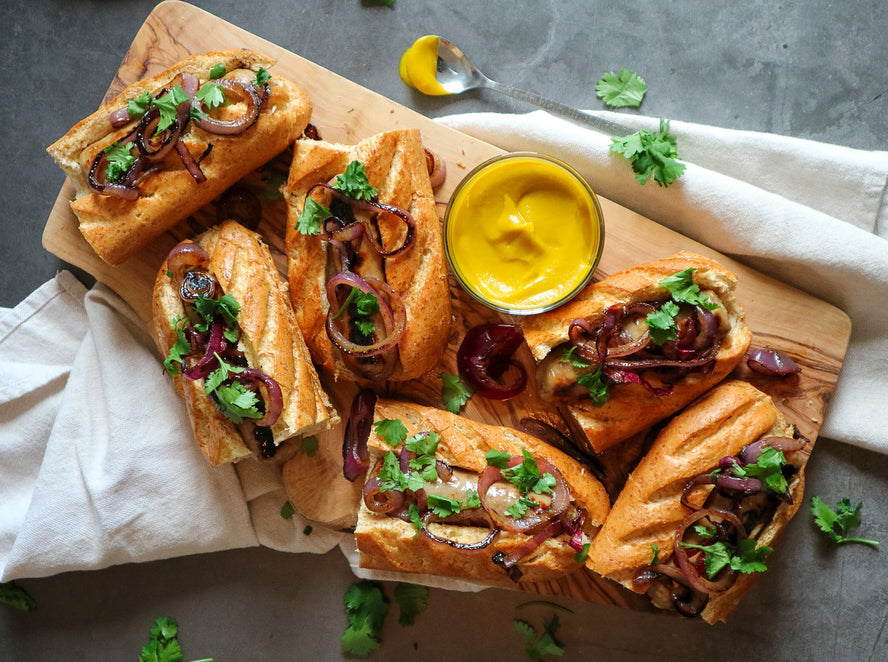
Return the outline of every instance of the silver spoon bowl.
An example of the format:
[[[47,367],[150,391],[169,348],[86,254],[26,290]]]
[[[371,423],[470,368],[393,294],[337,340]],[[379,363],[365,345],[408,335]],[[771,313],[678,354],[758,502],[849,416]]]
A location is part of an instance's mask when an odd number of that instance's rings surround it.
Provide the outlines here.
[[[468,90],[484,88],[491,89],[518,100],[532,104],[558,115],[585,125],[612,136],[619,136],[633,133],[632,129],[547,98],[535,93],[516,88],[490,79],[477,69],[459,47],[444,38],[438,37],[436,80],[449,94],[459,94]]]

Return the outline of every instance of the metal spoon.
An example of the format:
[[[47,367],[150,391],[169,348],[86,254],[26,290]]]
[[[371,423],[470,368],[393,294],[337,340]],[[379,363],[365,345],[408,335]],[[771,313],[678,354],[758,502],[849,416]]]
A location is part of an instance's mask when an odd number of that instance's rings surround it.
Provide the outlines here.
[[[436,81],[450,94],[458,94],[470,89],[486,88],[494,90],[516,99],[535,105],[561,116],[589,126],[594,129],[615,136],[630,134],[633,130],[617,123],[606,120],[531,92],[516,88],[490,79],[477,69],[461,49],[446,39],[438,37]]]

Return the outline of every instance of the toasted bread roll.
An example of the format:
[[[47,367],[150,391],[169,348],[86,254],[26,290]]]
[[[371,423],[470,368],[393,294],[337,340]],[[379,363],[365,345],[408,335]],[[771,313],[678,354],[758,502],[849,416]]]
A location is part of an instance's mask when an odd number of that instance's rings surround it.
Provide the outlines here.
[[[101,258],[112,265],[120,264],[146,244],[210,202],[245,175],[280,153],[300,135],[310,119],[311,105],[306,93],[289,81],[273,74],[268,82],[269,92],[254,123],[242,133],[223,135],[202,130],[194,120],[187,121],[179,139],[207,179],[199,184],[173,148],[158,161],[147,164],[146,169],[153,169],[138,182],[138,198],[126,199],[97,192],[89,186],[89,176],[95,160],[105,148],[133,133],[140,122],[135,118],[119,128],[113,128],[109,118],[146,92],[155,97],[164,89],[171,89],[179,74],[189,74],[197,78],[200,85],[208,81],[212,67],[221,64],[226,73],[224,78],[253,81],[260,67],[270,68],[276,60],[266,55],[245,48],[194,55],[153,77],[133,84],[79,123],[47,150],[65,172],[76,188],[76,198],[70,205],[80,224],[80,231]],[[244,114],[248,103],[226,91],[227,105],[213,112],[219,119],[232,121]]]
[[[784,443],[801,446],[805,443],[794,439],[795,431],[767,396],[746,382],[730,381],[716,387],[672,420],[660,433],[651,448],[630,476],[615,502],[604,526],[593,541],[587,559],[587,567],[641,594],[651,587],[651,582],[633,581],[643,570],[659,568],[652,561],[656,550],[656,563],[674,564],[675,539],[680,526],[686,518],[700,508],[732,509],[731,501],[704,479],[698,487],[687,487],[691,480],[717,470],[722,458],[739,456],[745,446],[767,438],[767,445]],[[746,535],[760,546],[771,546],[802,503],[806,453],[787,450],[785,456],[794,468],[788,479],[788,503],[766,489],[743,496],[737,511],[743,514]],[[701,615],[707,622],[725,621],[754,581],[756,574],[739,574],[719,590],[710,594]],[[660,585],[649,593],[657,606],[670,608]],[[693,508],[682,504],[682,496],[686,489],[688,502]]]
[[[529,317],[523,322],[525,337],[538,364],[537,377],[542,395],[562,403],[585,433],[595,451],[602,452],[677,411],[726,377],[743,357],[751,342],[751,332],[745,322],[743,309],[732,293],[738,280],[734,274],[713,260],[698,255],[683,252],[670,257],[617,272],[587,287],[573,301],[553,311]],[[661,280],[690,268],[694,282],[710,301],[719,305],[712,313],[718,325],[716,333],[720,343],[714,362],[703,369],[690,368],[673,384],[671,378],[663,381],[669,394],[658,394],[643,384],[616,381],[610,385],[609,399],[597,407],[583,388],[577,388],[577,372],[562,357],[565,349],[570,347],[569,329],[573,320],[582,319],[597,323],[611,306],[622,304],[660,303],[670,299],[670,292],[660,284]],[[657,380],[657,369],[637,371],[643,378]]]
[[[309,435],[335,425],[339,419],[320,383],[293,315],[285,285],[278,272],[268,249],[259,236],[232,221],[228,221],[193,240],[207,252],[209,260],[203,267],[218,283],[222,294],[231,295],[239,305],[237,321],[240,331],[237,346],[250,368],[258,369],[275,380],[280,388],[282,399],[281,414],[269,428],[275,447],[292,437]],[[239,460],[250,455],[258,443],[249,437],[254,431],[251,425],[237,424],[222,414],[214,401],[205,391],[205,378],[188,378],[183,373],[184,364],[173,377],[176,388],[186,401],[197,441],[213,466]],[[177,341],[177,329],[184,327],[176,320],[194,318],[193,306],[184,302],[174,282],[168,261],[160,267],[153,291],[153,318],[156,343],[165,358]],[[274,448],[264,448],[264,455],[273,455]]]
[[[416,225],[412,246],[396,255],[381,257],[367,249],[366,243],[351,243],[360,257],[350,270],[361,276],[384,280],[401,300],[406,311],[406,326],[397,343],[396,355],[385,380],[402,381],[420,377],[438,362],[447,344],[451,318],[450,299],[441,230],[419,130],[397,130],[376,135],[352,146],[303,139],[297,141],[285,195],[288,205],[287,245],[290,291],[298,322],[315,360],[338,379],[375,379],[352,362],[347,365],[342,351],[332,343],[325,328],[330,307],[326,291],[328,280],[342,269],[336,263],[338,250],[316,235],[303,234],[295,229],[308,192],[314,185],[334,181],[352,161],[359,161],[365,169],[369,183],[378,190],[376,201],[408,211]],[[382,240],[386,245],[398,245],[403,239],[404,227],[379,217],[375,220]]]
[[[417,515],[425,523],[420,533],[410,519],[368,509],[367,487],[360,508],[355,532],[361,567],[475,579],[490,584],[513,586],[515,581],[530,582],[547,580],[573,572],[582,567],[574,558],[578,551],[568,544],[571,538],[554,517],[556,528],[537,547],[533,546],[507,570],[492,559],[497,554],[506,555],[524,545],[548,523],[543,515],[543,524],[526,533],[502,530],[496,519],[489,519],[489,512],[514,501],[519,491],[501,478],[483,493],[487,507],[464,510],[457,514],[428,521],[432,511],[423,511],[421,502],[417,507]],[[539,471],[545,475],[546,461],[561,474],[569,492],[570,505],[561,517],[574,523],[581,512],[586,513],[576,537],[582,544],[592,538],[609,511],[609,500],[604,488],[582,465],[537,439],[511,429],[477,422],[438,409],[379,398],[375,411],[375,421],[400,420],[407,429],[408,438],[433,433],[440,435],[434,457],[447,467],[440,469],[436,480],[424,483],[423,490],[431,508],[433,495],[446,495],[464,504],[468,490],[478,491],[479,476],[488,466],[485,455],[492,450],[520,457],[525,450],[539,463]],[[380,464],[388,452],[401,453],[371,431],[369,442],[370,460],[369,481],[379,477]],[[493,541],[474,550],[456,549],[460,545],[471,545],[485,539],[496,531]],[[527,496],[541,498],[528,491]]]

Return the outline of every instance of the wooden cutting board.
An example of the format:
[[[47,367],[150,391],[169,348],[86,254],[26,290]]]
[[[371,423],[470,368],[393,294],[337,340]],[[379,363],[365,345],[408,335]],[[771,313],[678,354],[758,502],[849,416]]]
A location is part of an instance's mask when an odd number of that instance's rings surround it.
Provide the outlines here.
[[[308,91],[313,104],[312,122],[326,141],[353,143],[376,133],[397,128],[420,128],[424,143],[443,157],[447,165],[447,180],[436,192],[441,212],[455,186],[471,167],[503,150],[446,127],[187,3],[170,0],[157,5],[140,29],[106,95],[109,99],[131,83],[156,73],[192,53],[245,46],[268,53],[279,60],[271,72],[289,78]],[[761,274],[606,199],[600,199],[606,224],[606,241],[596,279],[622,268],[687,249],[714,258],[735,271],[739,278],[738,298],[745,306],[755,345],[787,351],[802,367],[801,374],[784,380],[754,375],[743,365],[731,376],[747,380],[769,394],[806,437],[815,441],[837,380],[850,335],[850,319],[837,308]],[[49,216],[43,235],[43,247],[60,258],[84,270],[119,293],[150,327],[150,292],[158,268],[172,246],[207,221],[187,222],[160,238],[135,257],[117,267],[111,267],[96,256],[80,234],[69,206],[74,187],[66,181]],[[299,510],[312,519],[335,526],[348,526],[355,516],[356,488],[341,478],[341,428],[321,436],[321,449],[314,458],[299,454],[287,467],[288,479],[307,495]],[[386,389],[386,396],[404,396],[441,406],[439,372],[455,373],[455,353],[464,330],[476,324],[501,318],[475,302],[451,282],[454,304],[453,341],[438,367],[425,379]],[[644,609],[647,602],[615,585],[582,570],[561,581],[532,586],[530,590]],[[531,392],[504,403],[472,397],[462,414],[494,424],[517,426],[522,418],[531,414],[556,423],[559,416]],[[282,210],[270,206],[260,228],[283,275],[285,268]],[[324,379],[338,408],[346,415],[353,388]],[[388,63],[394,73],[397,62]],[[524,358],[530,368],[529,351]]]

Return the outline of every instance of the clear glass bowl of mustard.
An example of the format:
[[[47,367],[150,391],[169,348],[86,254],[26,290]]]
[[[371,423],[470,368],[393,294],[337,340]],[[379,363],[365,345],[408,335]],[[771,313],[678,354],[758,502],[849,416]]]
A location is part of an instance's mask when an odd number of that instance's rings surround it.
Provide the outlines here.
[[[451,269],[462,287],[477,300],[493,309],[513,315],[528,315],[547,311],[565,303],[589,283],[600,259],[604,242],[604,222],[597,196],[578,172],[558,159],[540,153],[516,152],[496,156],[475,167],[456,188],[447,206],[443,228],[445,253]]]

